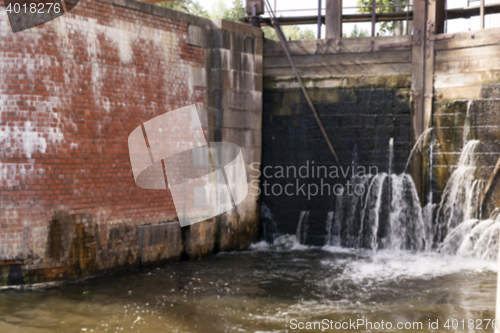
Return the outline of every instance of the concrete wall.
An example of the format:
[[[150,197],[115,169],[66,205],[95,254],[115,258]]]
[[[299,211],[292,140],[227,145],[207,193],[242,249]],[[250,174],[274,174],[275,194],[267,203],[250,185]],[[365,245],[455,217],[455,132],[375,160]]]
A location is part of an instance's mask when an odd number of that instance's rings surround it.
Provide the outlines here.
[[[411,50],[394,51],[380,48],[382,44],[408,41],[408,36],[369,38],[343,39],[340,45],[331,40],[289,42],[291,52],[313,102],[344,169],[355,167],[365,167],[368,174],[370,167],[376,167],[379,173],[389,171],[389,144],[391,137],[394,142],[394,156],[392,172],[403,173],[412,144],[412,115],[410,85],[411,67]],[[272,175],[281,167],[295,166],[297,170],[306,164],[330,168],[337,166],[334,158],[302,93],[279,44],[266,40],[264,47],[264,73],[263,154],[261,171],[268,167],[268,174]],[[320,177],[310,174],[308,178],[294,177],[292,173],[288,176],[261,176],[261,187],[266,180],[269,185],[262,189],[262,201],[270,211],[280,233],[295,234],[301,211],[310,211],[307,243],[321,245],[325,243],[327,213],[335,210],[336,195],[327,193],[328,187],[309,199],[305,193],[296,191],[303,184],[314,192],[315,186],[345,184],[351,173],[349,169],[347,177]],[[287,189],[294,195],[279,194],[278,188],[283,188],[288,184],[295,184]]]
[[[235,249],[247,246],[254,240],[258,231],[258,197],[250,196],[235,210],[221,217],[180,229],[169,191],[143,190],[135,185],[128,155],[127,138],[132,130],[146,121],[170,110],[192,104],[197,104],[208,141],[233,141],[242,147],[247,165],[260,158],[260,130],[262,78],[262,32],[258,29],[226,21],[213,21],[130,0],[83,0],[71,13],[34,29],[12,35],[5,10],[0,13],[0,284],[13,284],[82,277],[108,270],[183,258],[194,258],[223,249]]]

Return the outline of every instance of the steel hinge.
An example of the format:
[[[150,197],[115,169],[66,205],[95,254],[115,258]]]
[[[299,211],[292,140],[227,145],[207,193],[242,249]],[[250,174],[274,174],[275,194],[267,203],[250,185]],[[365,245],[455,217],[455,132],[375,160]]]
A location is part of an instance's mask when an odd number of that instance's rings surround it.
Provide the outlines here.
[[[426,49],[426,57],[429,58],[430,56],[430,45],[431,41],[436,41],[448,39],[455,38],[455,34],[443,34],[435,35],[433,31],[434,26],[433,22],[429,20],[428,22],[427,20],[427,28]]]

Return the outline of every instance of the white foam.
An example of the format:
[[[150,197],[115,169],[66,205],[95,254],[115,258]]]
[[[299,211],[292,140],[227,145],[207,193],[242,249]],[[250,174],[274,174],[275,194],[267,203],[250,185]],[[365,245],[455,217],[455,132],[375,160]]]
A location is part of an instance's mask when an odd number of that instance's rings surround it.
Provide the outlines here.
[[[446,256],[441,254],[425,252],[413,253],[402,251],[381,251],[375,254],[372,254],[366,251],[359,251],[361,257],[357,259],[348,260],[340,278],[358,283],[373,281],[386,281],[404,279],[428,279],[436,277],[450,275],[467,272],[473,273],[490,272],[497,272],[497,264],[489,261],[451,256]],[[323,265],[338,265],[337,259],[321,261]]]

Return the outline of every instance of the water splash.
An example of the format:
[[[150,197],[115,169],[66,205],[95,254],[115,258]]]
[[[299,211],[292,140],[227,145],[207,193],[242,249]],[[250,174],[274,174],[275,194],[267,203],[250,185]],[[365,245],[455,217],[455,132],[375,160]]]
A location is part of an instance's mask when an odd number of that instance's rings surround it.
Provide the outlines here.
[[[471,257],[486,260],[493,260],[497,257],[500,225],[499,221],[491,219],[482,220],[472,219],[463,222],[451,231],[440,246],[438,252],[449,255],[458,255],[464,257]]]

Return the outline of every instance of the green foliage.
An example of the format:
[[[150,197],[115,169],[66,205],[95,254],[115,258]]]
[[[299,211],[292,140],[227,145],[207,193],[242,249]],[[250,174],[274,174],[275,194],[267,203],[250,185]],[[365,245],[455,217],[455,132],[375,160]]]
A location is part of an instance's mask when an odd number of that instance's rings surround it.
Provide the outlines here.
[[[180,0],[178,1],[158,3],[157,5],[175,10],[195,15],[207,18],[209,18],[209,13],[195,0]]]
[[[346,34],[343,34],[343,38],[350,38],[365,37],[369,36],[369,32],[366,30],[365,29],[361,30],[358,28],[357,24],[355,24],[352,31],[351,32],[348,37]]]
[[[377,14],[379,11],[379,9],[384,13],[399,11],[404,10],[400,6],[399,8],[391,7],[394,5],[404,5],[408,4],[408,0],[376,0],[377,9],[376,10]],[[394,21],[380,22],[380,35],[394,35],[395,33],[396,26]],[[364,13],[372,13],[372,0],[357,0],[357,6],[366,6],[366,8],[359,8],[357,12]],[[385,6],[381,8],[378,7]]]
[[[223,0],[219,0],[213,4],[210,16],[210,18],[215,19],[224,19],[233,21],[237,22],[241,22],[246,15],[245,9],[243,5],[243,0],[233,0],[232,8],[228,8],[225,4]]]
[[[287,40],[316,39],[314,32],[310,29],[306,29],[302,32],[299,27],[295,25],[291,26],[281,26],[284,35]],[[273,27],[266,26],[262,28],[266,39],[270,39],[272,40],[279,41],[278,35]]]

